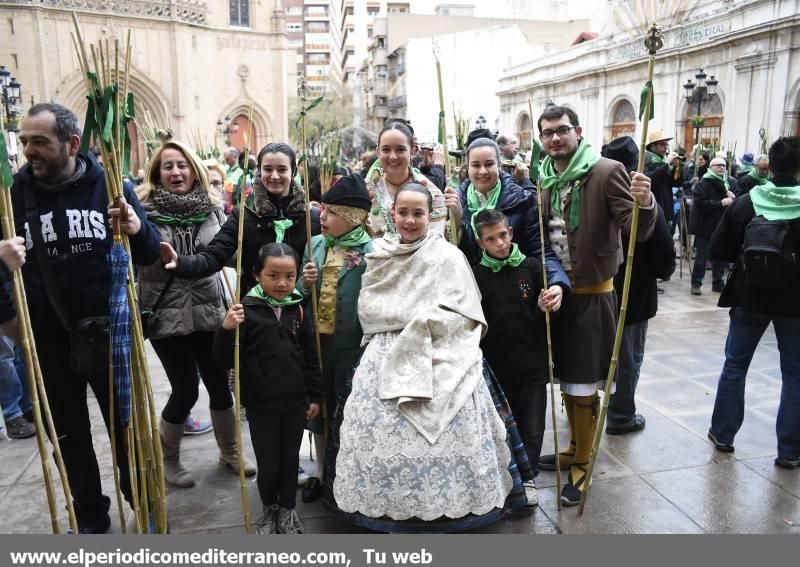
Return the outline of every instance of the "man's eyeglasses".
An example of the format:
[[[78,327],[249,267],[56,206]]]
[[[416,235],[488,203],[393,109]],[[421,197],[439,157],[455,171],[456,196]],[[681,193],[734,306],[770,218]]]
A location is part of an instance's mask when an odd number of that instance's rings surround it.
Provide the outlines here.
[[[552,129],[546,129],[540,132],[540,137],[543,139],[551,139],[556,133],[560,137],[564,137],[572,130],[577,127],[570,125],[563,125],[558,128],[554,130]]]

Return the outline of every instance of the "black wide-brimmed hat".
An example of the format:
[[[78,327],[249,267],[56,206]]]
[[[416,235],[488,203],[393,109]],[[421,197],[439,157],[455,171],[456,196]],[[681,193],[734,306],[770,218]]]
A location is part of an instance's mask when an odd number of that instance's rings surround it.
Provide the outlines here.
[[[601,152],[602,157],[614,160],[623,164],[628,172],[635,171],[638,165],[639,150],[635,141],[629,136],[624,136],[615,139],[602,147]]]
[[[364,179],[358,174],[352,174],[341,177],[322,197],[322,202],[329,205],[336,205],[353,207],[363,209],[369,211],[372,206],[372,202],[369,196]]]

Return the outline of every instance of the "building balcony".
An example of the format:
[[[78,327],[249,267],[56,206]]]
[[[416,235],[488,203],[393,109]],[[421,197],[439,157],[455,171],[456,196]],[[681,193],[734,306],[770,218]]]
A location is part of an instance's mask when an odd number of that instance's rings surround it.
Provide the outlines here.
[[[183,22],[196,25],[207,25],[208,7],[206,3],[198,0],[130,0],[123,2],[105,2],[98,0],[3,0],[3,4],[13,4],[23,6],[39,7],[43,5],[47,7],[82,12],[106,12],[114,15]]]
[[[406,107],[406,95],[401,95],[403,96],[398,96],[394,97],[389,100],[388,106],[390,110],[397,110]]]
[[[389,117],[389,111],[387,107],[379,105],[380,106],[375,106],[370,109],[372,117],[377,118],[384,119]]]

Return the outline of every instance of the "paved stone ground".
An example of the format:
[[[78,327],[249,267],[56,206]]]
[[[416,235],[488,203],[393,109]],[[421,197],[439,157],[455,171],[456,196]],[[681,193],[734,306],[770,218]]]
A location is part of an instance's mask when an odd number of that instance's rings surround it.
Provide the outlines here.
[[[590,498],[583,516],[578,518],[575,507],[558,512],[554,473],[543,472],[538,478],[540,505],[532,514],[506,518],[480,531],[489,533],[800,533],[800,472],[775,468],[775,418],[781,385],[776,341],[771,328],[765,335],[755,355],[748,378],[746,420],[736,440],[734,455],[717,452],[706,439],[727,331],[728,311],[716,308],[717,294],[711,293],[708,282],[701,297],[690,296],[687,269],[682,280],[677,273],[664,286],[658,315],[650,324],[645,360],[637,396],[638,410],[648,418],[645,431],[621,437],[604,436]],[[169,491],[170,524],[175,533],[242,533],[243,523],[238,478],[219,465],[213,434],[184,439],[182,459],[198,481],[194,489]],[[50,527],[41,469],[34,440],[0,440],[0,533],[50,533]],[[319,504],[303,505],[298,496],[298,510],[310,533],[351,533],[363,531],[331,517]],[[95,441],[107,494],[114,494],[109,445],[96,405],[92,406]],[[151,370],[159,408],[164,404],[169,387],[156,357],[151,353]],[[255,518],[260,510],[255,482],[247,481],[251,512]],[[197,407],[196,416],[207,417],[205,391]],[[306,440],[301,464],[313,472]],[[546,432],[544,453],[552,450],[552,431]],[[566,416],[559,411],[559,432],[566,432]],[[120,529],[112,508],[113,531]],[[562,445],[568,441],[563,433],[559,438]]]

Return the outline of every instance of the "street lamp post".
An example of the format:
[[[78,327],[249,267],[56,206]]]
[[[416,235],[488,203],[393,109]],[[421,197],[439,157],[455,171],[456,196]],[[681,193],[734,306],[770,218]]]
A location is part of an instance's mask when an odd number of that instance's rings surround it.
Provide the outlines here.
[[[683,87],[686,92],[685,98],[689,104],[696,98],[697,104],[697,112],[695,116],[692,120],[693,127],[695,128],[695,147],[699,146],[700,136],[700,129],[703,124],[703,119],[701,115],[701,108],[703,103],[712,101],[716,95],[716,89],[718,82],[713,74],[706,80],[707,76],[701,68],[695,76],[697,84],[693,83],[691,77]]]
[[[226,146],[231,146],[231,141],[230,136],[238,131],[239,123],[238,118],[234,118],[232,122],[229,115],[225,115],[224,121],[221,119],[217,121],[217,133],[222,136],[224,136],[224,139]]]
[[[22,102],[21,85],[4,66],[0,66],[0,104],[3,106],[0,110],[3,114],[5,128],[9,133],[8,148],[10,160],[16,160],[17,152],[17,145],[15,135],[19,130],[18,125],[19,118],[22,114]],[[6,135],[3,131],[0,135]]]

